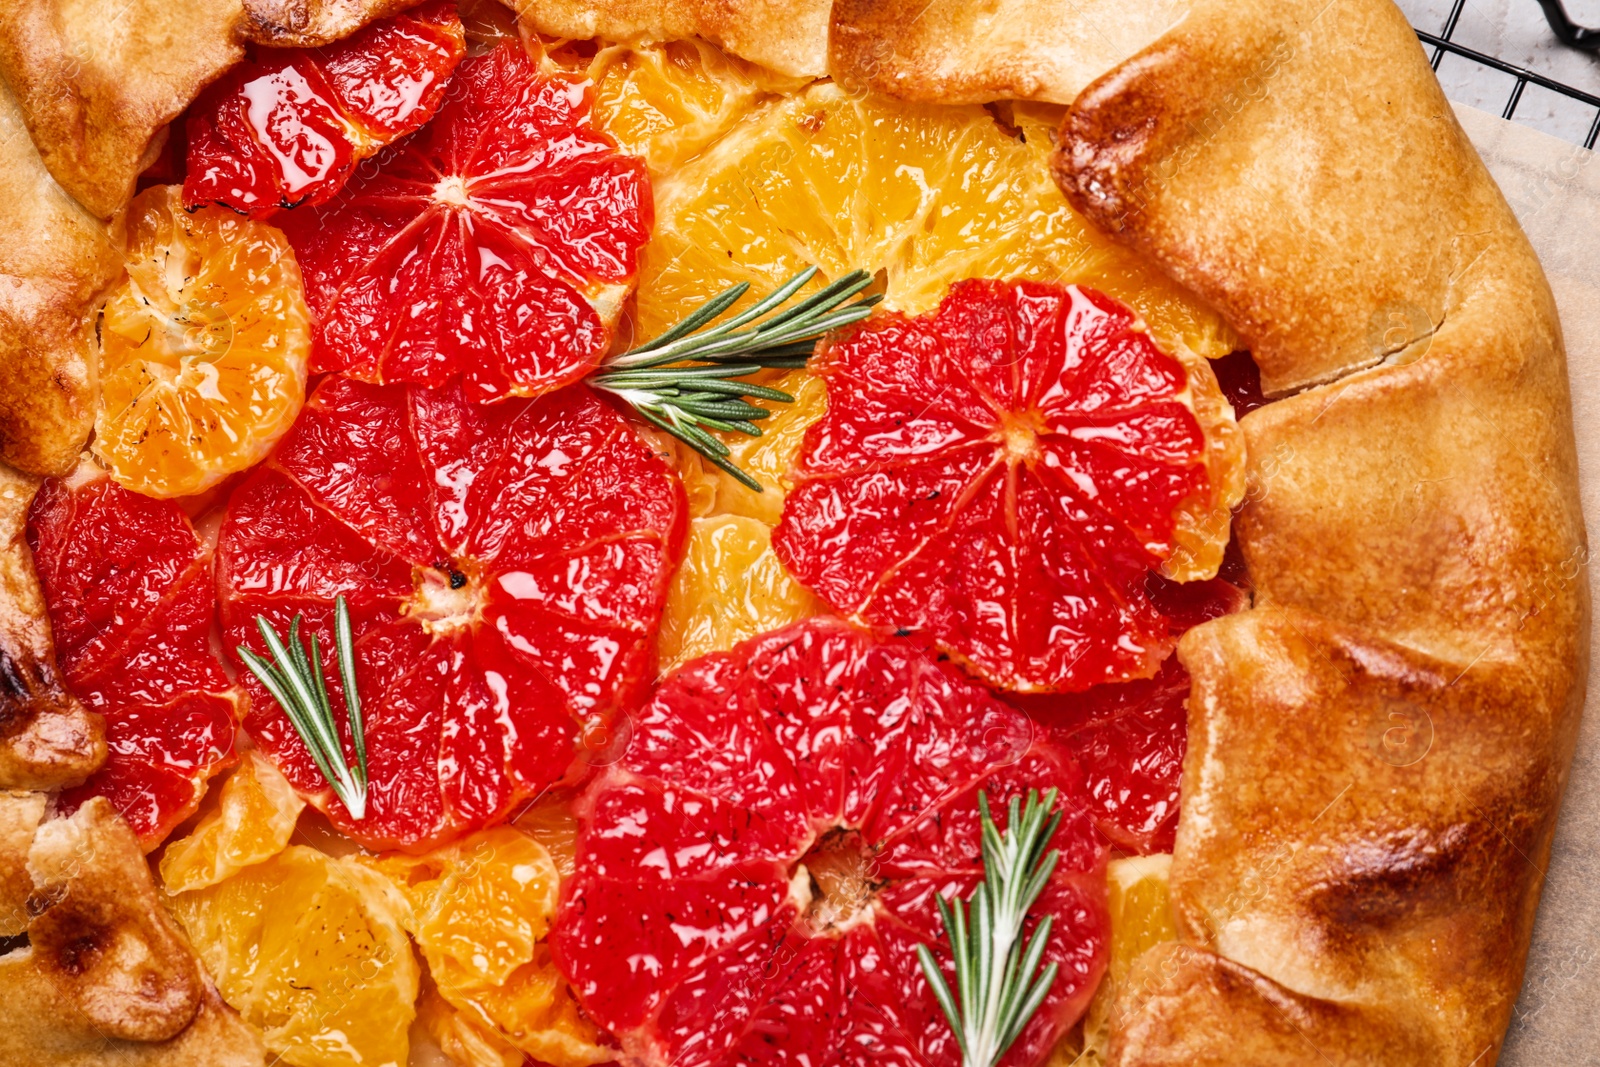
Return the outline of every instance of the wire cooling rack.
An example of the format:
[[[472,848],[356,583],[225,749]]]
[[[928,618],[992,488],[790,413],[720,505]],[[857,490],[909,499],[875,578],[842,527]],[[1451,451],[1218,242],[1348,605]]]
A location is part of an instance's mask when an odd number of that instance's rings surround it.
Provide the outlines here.
[[[1454,0],[1446,21],[1438,34],[1416,27],[1418,38],[1432,51],[1431,64],[1437,72],[1441,60],[1447,53],[1513,77],[1514,84],[1502,111],[1502,118],[1513,119],[1527,86],[1534,85],[1559,94],[1594,109],[1595,115],[1582,142],[1583,147],[1593,149],[1600,132],[1600,97],[1555,80],[1537,72],[1511,64],[1452,40],[1467,0]],[[1579,26],[1571,20],[1560,0],[1538,0],[1553,31],[1565,45],[1586,51],[1600,51],[1600,30]]]

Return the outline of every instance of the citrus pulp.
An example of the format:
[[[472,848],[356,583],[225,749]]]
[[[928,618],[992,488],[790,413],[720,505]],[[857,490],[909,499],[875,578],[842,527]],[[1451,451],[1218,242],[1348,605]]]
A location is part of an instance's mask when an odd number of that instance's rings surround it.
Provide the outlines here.
[[[251,675],[243,676],[252,703],[245,727],[285,774],[340,830],[372,848],[418,849],[507,817],[513,805],[575,772],[575,736],[634,702],[653,673],[654,641],[667,586],[683,537],[683,495],[670,471],[618,414],[581,386],[539,398],[478,406],[461,389],[376,386],[330,376],[321,384],[277,452],[235,490],[219,540],[219,585],[226,645],[264,649],[255,618],[261,614],[283,634],[295,615],[331,650],[333,600],[342,594],[349,602],[371,780],[365,817],[354,821],[322,777],[284,713]],[[347,724],[337,672],[328,671],[336,721]]]
[[[308,311],[302,295],[300,271],[284,236],[276,228],[213,206],[185,212],[176,186],[155,186],[136,196],[127,210],[126,278],[108,296],[98,327],[101,400],[91,448],[119,482],[149,496],[195,495],[261,460],[291,424],[302,403],[311,343]]]
[[[1154,674],[1176,639],[1146,589],[1148,576],[1179,552],[1220,565],[1241,455],[1237,449],[1217,455],[1193,406],[1197,374],[1158,349],[1127,308],[1090,289],[967,280],[955,285],[936,313],[915,318],[891,314],[826,347],[813,362],[828,384],[828,414],[810,427],[772,546],[791,574],[835,609],[871,627],[922,633],[994,686],[1025,691],[1079,690],[1100,683]],[[1185,514],[1207,518],[1191,527]]]
[[[106,717],[107,763],[82,785],[62,793],[61,802],[68,812],[93,796],[105,796],[134,829],[148,850],[198,807],[209,777],[235,760],[235,691],[209,644],[214,605],[212,555],[177,502],[154,499],[123,489],[88,462],[72,478],[46,480],[30,507],[27,534],[49,612],[59,666],[70,689],[92,710]]]
[[[184,202],[190,208],[214,202],[251,217],[261,217],[298,203],[322,203],[342,188],[360,161],[421,126],[432,116],[465,49],[463,30],[453,2],[431,0],[406,13],[370,23],[347,38],[322,48],[261,49],[207,88],[188,112]]]
[[[430,124],[386,155],[376,172],[325,203],[285,213],[281,220],[300,261],[317,330],[313,370],[335,371],[368,381],[438,385],[460,377],[475,400],[538,394],[578,380],[590,371],[604,352],[651,221],[650,191],[643,163],[621,154],[590,122],[590,88],[581,78],[541,73],[518,43],[509,42],[459,65],[449,97]]]
[[[1082,773],[1027,720],[947,665],[904,643],[883,643],[837,619],[818,617],[694,661],[667,678],[638,717],[632,743],[617,763],[605,768],[581,798],[577,872],[566,888],[551,947],[586,1010],[620,1039],[625,1057],[641,1064],[717,1065],[750,1062],[861,1064],[892,1062],[954,1067],[961,1054],[916,962],[915,945],[927,943],[949,972],[950,960],[934,897],[968,896],[983,876],[977,794],[985,789],[1003,824],[1007,800],[1029,788],[1060,790],[1061,823],[1051,841],[1061,857],[1032,912],[1056,917],[1043,958],[1061,965],[1056,982],[1004,1062],[1033,1063],[1083,1011],[1105,962],[1104,854],[1085,814]]]

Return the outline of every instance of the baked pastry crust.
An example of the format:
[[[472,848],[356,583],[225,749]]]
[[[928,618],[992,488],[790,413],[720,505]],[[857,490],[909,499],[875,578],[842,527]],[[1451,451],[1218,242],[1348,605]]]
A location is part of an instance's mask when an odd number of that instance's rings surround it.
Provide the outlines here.
[[[1250,454],[1249,489],[1236,529],[1256,589],[1252,610],[1197,627],[1179,647],[1195,682],[1172,893],[1180,940],[1147,952],[1117,999],[1110,1056],[1115,1064],[1461,1064],[1493,1062],[1515,997],[1583,697],[1589,618],[1574,444],[1559,321],[1537,260],[1432,78],[1409,27],[1388,0],[1195,0],[1180,22],[1164,0],[1137,8],[1021,0],[994,17],[965,4],[854,0],[779,9],[766,0],[685,6],[650,0],[520,0],[524,15],[541,31],[570,36],[708,36],[749,60],[922,100],[1037,99],[1071,103],[1060,136],[1056,177],[1076,207],[1217,307],[1250,346],[1269,394],[1285,398],[1242,419]],[[57,126],[22,92],[30,127],[57,177],[115,210],[159,129],[114,131],[92,152],[62,135],[114,110],[87,100]],[[1079,11],[1116,13],[1117,34],[1063,46],[1039,27],[1065,25]],[[0,67],[8,77],[54,51],[28,51],[12,20],[0,20]]]
[[[8,1025],[0,1029],[0,1062],[55,1067],[258,1067],[266,1059],[259,1037],[226,1006],[203,975],[191,947],[164,908],[136,837],[104,798],[94,798],[68,818],[42,820],[43,806],[34,795],[0,793],[0,869],[12,872],[0,885],[0,906],[15,915],[16,871],[25,872],[31,887],[22,905],[29,945],[0,956],[0,993],[7,1006]]]

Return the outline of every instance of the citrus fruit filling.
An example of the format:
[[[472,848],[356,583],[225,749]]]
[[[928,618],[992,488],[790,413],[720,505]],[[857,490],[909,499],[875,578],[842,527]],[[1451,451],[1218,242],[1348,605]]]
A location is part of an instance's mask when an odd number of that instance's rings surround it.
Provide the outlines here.
[[[1074,213],[1050,177],[1049,160],[1060,111],[1019,106],[1007,128],[982,106],[918,106],[821,82],[773,101],[752,95],[741,118],[699,154],[661,178],[656,187],[657,226],[640,272],[637,317],[642,336],[654,337],[690,308],[737,282],[749,282],[755,294],[767,294],[808,264],[834,279],[856,268],[882,274],[888,308],[915,314],[935,307],[952,283],[971,276],[1091,284],[1136,308],[1165,349],[1184,347],[1211,359],[1228,354],[1238,340],[1217,313]],[[640,71],[664,97],[692,100],[703,95],[697,73],[664,64]],[[607,120],[630,137],[638,122],[630,110]]]
[[[211,552],[176,502],[157,500],[126,490],[88,464],[68,480],[46,480],[31,505],[27,533],[49,611],[59,665],[72,692],[106,719],[107,763],[81,786],[63,792],[61,802],[70,811],[94,796],[105,796],[151,849],[198,806],[211,776],[235,760],[235,693],[209,642],[215,605]]]
[[[957,1065],[961,1051],[917,963],[915,945],[929,944],[948,976],[952,969],[935,900],[970,893],[983,877],[977,792],[985,790],[996,810],[1029,788],[1060,790],[1062,820],[1050,843],[1061,856],[1032,912],[1055,917],[1043,957],[1060,967],[1043,1005],[1023,1030],[1006,1062],[1033,1063],[1084,1010],[1104,965],[1107,940],[1103,851],[1086,815],[1083,777],[1074,762],[1026,719],[954,669],[904,642],[882,642],[840,620],[817,617],[693,661],[669,677],[637,716],[631,745],[581,796],[577,862],[552,939],[555,957],[588,1013],[617,1035],[629,1063],[717,1065],[752,1062]]]
[[[261,49],[206,90],[188,112],[184,201],[189,208],[213,202],[254,218],[301,203],[322,203],[342,189],[362,160],[423,125],[438,108],[452,73],[465,53],[464,32],[453,3],[434,0],[395,17],[378,20],[337,43],[318,49]]]
[[[1190,405],[1196,379],[1155,345],[1128,308],[1087,288],[967,280],[955,286],[936,312],[917,318],[887,315],[823,350],[813,362],[828,384],[828,411],[809,428],[772,546],[792,574],[836,610],[871,627],[924,634],[992,685],[1017,690],[1072,690],[1154,673],[1176,640],[1147,590],[1147,578],[1179,550],[1185,512],[1222,516],[1220,540],[1190,554],[1221,557],[1230,500],[1215,490],[1233,479],[1212,477],[1206,430]]]
[[[507,43],[459,65],[449,97],[429,124],[394,149],[375,173],[322,205],[289,212],[282,219],[304,273],[307,298],[317,321],[313,370],[337,371],[369,382],[439,384],[461,377],[469,394],[479,400],[545,392],[583,377],[602,356],[651,224],[650,190],[643,163],[620,153],[590,122],[590,88],[581,78],[541,73],[519,44]]]
[[[406,903],[385,878],[350,858],[333,858],[306,846],[294,845],[212,886],[171,893],[167,900],[224,1000],[261,1033],[271,1061],[305,1067],[401,1067],[408,1062],[408,1028],[414,1018],[420,970],[402,922]]]
[[[196,495],[261,460],[292,423],[303,401],[312,334],[296,259],[281,231],[213,206],[185,212],[175,185],[148,188],[131,202],[127,212],[126,277],[108,296],[98,323],[100,398],[92,449],[118,482],[149,496]]]
[[[322,382],[277,452],[234,491],[219,540],[219,587],[226,644],[264,652],[257,615],[285,634],[295,614],[331,650],[334,599],[343,595],[349,605],[371,783],[364,817],[356,821],[329,789],[287,717],[254,676],[244,678],[252,700],[245,726],[295,786],[326,811],[338,829],[370,847],[415,849],[505,817],[518,799],[535,795],[573,770],[577,733],[637,699],[653,673],[654,644],[667,585],[683,536],[683,495],[670,471],[620,416],[581,386],[542,398],[479,406],[458,387],[375,386],[331,376]],[[337,672],[327,671],[336,720],[348,727]],[[346,762],[356,765],[346,734]]]

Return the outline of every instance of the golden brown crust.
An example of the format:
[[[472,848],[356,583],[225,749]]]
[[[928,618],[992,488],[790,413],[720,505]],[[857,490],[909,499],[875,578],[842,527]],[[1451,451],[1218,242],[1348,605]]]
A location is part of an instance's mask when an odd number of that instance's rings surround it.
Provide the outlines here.
[[[280,47],[319,47],[345,37],[370,21],[391,15],[414,6],[419,0],[244,0],[239,32],[245,38],[259,44]]]
[[[1174,1063],[1461,1065],[1492,1062],[1515,999],[1583,696],[1588,636],[1586,557],[1564,357],[1553,301],[1532,250],[1445,103],[1403,18],[1384,0],[1293,3],[1206,0],[1173,32],[1088,88],[1069,111],[1056,160],[1058,179],[1075,205],[1215,304],[1251,345],[1269,392],[1301,392],[1244,418],[1250,482],[1236,529],[1255,588],[1254,610],[1192,630],[1179,649],[1195,680],[1172,893],[1182,947],[1141,963],[1142,990],[1125,1002],[1111,1060],[1126,1067]]]
[[[50,623],[24,531],[27,511],[37,487],[37,480],[0,465],[0,789],[41,789],[79,783],[103,763],[107,751],[101,717],[87,710],[64,686],[56,668]]]
[[[829,41],[830,73],[845,86],[871,89],[911,100],[938,103],[975,103],[1005,98],[1070,103],[1090,81],[1155,41],[1183,15],[1183,0],[1157,0],[1133,5],[1121,0],[1015,0],[1002,4],[981,4],[963,0],[839,0],[833,5]]]
[[[93,422],[95,394],[90,351],[90,309],[98,296],[121,268],[121,257],[105,227],[73,201],[53,179],[30,142],[16,99],[0,84],[0,369],[0,461],[34,473],[62,474],[75,464]]]
[[[663,41],[699,36],[714,42],[741,57],[786,75],[812,77],[827,73],[828,18],[832,0],[604,0],[501,0],[537,32],[583,40],[598,36],[617,41]]]
[[[226,1007],[207,983],[189,945],[164,908],[136,837],[105,800],[96,797],[70,817],[46,822],[35,831],[25,865],[33,886],[26,903],[28,944],[0,957],[0,995],[7,1007],[8,1026],[0,1027],[0,1062],[46,1067],[259,1067],[264,1058],[259,1038]]]
[[[1372,365],[1443,320],[1457,278],[1479,252],[1470,235],[1505,226],[1504,203],[1456,121],[1436,81],[1418,67],[1418,43],[1398,9],[1375,0],[1343,0],[1330,4],[1203,0],[1178,29],[1086,90],[1064,128],[1058,177],[1069,197],[1097,224],[1122,236],[1223,312],[1249,343],[1268,395],[1280,395]]]
[[[16,0],[0,7],[0,70],[19,101],[31,135],[51,173],[70,194],[101,218],[108,218],[132,197],[136,176],[151,163],[164,142],[164,130],[202,88],[243,55],[235,31],[241,12],[239,0],[193,0],[179,5],[155,0],[93,0],[84,4],[58,0]]]

